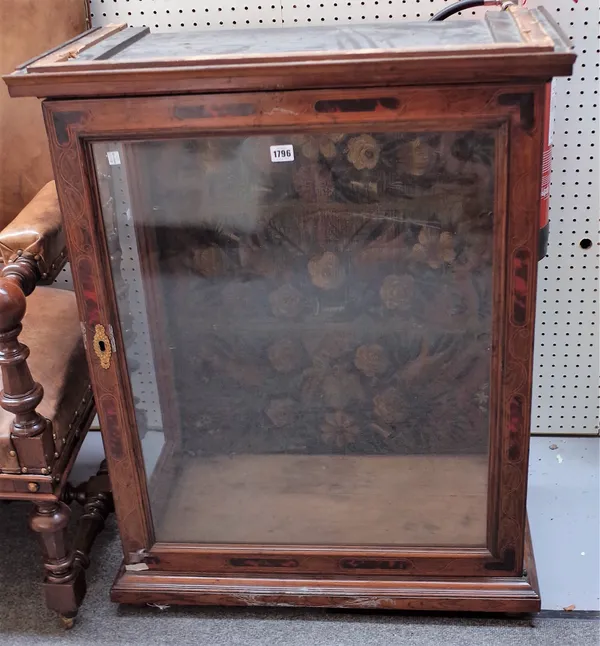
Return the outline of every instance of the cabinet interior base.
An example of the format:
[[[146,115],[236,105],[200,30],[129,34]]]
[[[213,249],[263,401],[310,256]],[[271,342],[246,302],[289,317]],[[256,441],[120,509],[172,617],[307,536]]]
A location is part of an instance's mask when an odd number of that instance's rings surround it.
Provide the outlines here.
[[[357,456],[347,455],[279,455],[220,456],[211,458],[191,457],[172,458],[164,464],[162,477],[157,478],[164,501],[162,515],[156,517],[156,540],[166,543],[227,543],[333,545],[401,545],[483,547],[486,543],[488,455],[457,456],[453,455]],[[172,479],[164,476],[173,471]]]

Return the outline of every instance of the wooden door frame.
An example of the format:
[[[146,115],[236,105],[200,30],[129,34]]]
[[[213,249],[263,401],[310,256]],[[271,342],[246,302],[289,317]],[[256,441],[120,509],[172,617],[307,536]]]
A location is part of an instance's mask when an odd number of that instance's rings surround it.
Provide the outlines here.
[[[299,563],[288,575],[303,571],[342,571],[341,560],[351,558],[361,562],[370,575],[389,576],[390,562],[406,576],[466,576],[496,577],[521,576],[523,569],[534,320],[543,119],[544,83],[529,85],[486,85],[327,90],[220,95],[197,95],[44,101],[44,112],[62,211],[93,386],[107,453],[126,564],[137,563],[144,554],[151,569],[178,571],[231,572],[232,557],[247,559],[249,573],[280,575],[283,561]],[[282,129],[302,131],[323,128],[338,128],[361,124],[364,129],[383,125],[414,131],[440,130],[460,123],[464,131],[487,123],[498,127],[497,164],[493,323],[494,329],[491,379],[496,385],[490,403],[490,473],[488,499],[488,548],[403,549],[396,547],[337,547],[155,544],[141,446],[136,430],[134,409],[93,166],[91,143],[96,140],[161,138]],[[98,324],[113,334],[115,349],[109,369],[102,368],[93,351],[93,335]]]

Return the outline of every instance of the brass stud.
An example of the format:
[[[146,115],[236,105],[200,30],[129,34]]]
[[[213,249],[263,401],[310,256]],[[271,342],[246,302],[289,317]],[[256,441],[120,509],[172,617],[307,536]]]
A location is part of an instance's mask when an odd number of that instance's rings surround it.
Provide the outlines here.
[[[55,452],[54,455],[55,458],[58,458],[59,457],[59,453],[57,452]]]
[[[28,471],[29,470],[25,467],[22,467],[21,472],[23,473],[27,473]]]
[[[67,442],[67,439],[65,438],[62,439],[62,443],[64,446]]]
[[[48,473],[48,469],[46,468],[42,468],[41,471],[42,474],[46,474]]]
[[[12,457],[16,457],[16,452],[14,450],[10,450],[9,452],[9,456]]]
[[[39,489],[39,484],[34,482],[29,482],[28,485],[28,490],[33,493],[36,493]]]
[[[57,438],[57,434],[55,433],[53,433],[53,439],[56,440]]]

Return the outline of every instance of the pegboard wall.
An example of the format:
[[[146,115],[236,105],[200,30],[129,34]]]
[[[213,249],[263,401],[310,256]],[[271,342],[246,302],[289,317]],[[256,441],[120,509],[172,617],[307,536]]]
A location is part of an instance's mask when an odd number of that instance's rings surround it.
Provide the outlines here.
[[[598,0],[546,0],[540,3],[529,0],[528,4],[544,4],[569,37],[579,56],[573,77],[557,80],[550,215],[551,219],[549,256],[540,264],[532,432],[542,434],[599,434],[600,343],[598,338],[599,316],[598,299],[600,248],[600,180],[598,118],[600,11]],[[90,0],[90,13],[93,26],[125,21],[132,26],[148,26],[154,31],[205,29],[263,28],[361,22],[391,22],[405,20],[426,20],[451,0],[221,0]],[[463,12],[468,18],[484,10]]]

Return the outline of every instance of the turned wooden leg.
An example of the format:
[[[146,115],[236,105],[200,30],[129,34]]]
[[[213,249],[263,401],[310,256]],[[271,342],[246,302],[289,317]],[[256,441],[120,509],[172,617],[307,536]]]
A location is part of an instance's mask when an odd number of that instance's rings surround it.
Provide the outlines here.
[[[62,502],[43,502],[35,503],[35,507],[30,517],[30,528],[39,535],[44,561],[45,575],[43,584],[46,603],[48,608],[57,612],[63,620],[66,627],[71,627],[86,591],[86,586],[84,570],[76,560],[74,551],[70,550],[67,538],[67,529],[71,513],[70,507]]]
[[[89,565],[89,554],[96,537],[102,531],[107,517],[113,510],[113,504],[106,462],[104,460],[96,475],[80,488],[71,492],[70,496],[83,505],[83,513],[79,520],[78,528],[74,542],[74,553],[76,562],[86,569]]]

